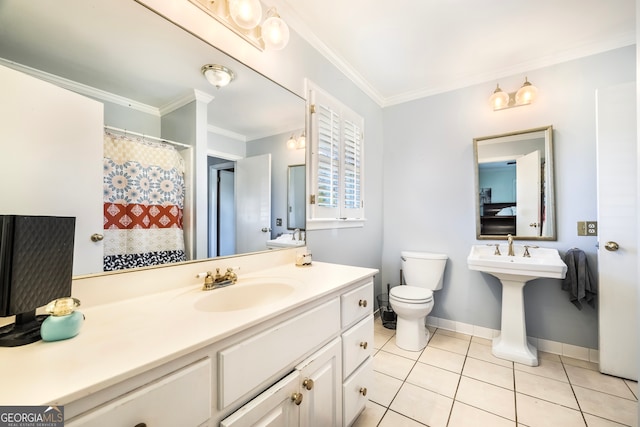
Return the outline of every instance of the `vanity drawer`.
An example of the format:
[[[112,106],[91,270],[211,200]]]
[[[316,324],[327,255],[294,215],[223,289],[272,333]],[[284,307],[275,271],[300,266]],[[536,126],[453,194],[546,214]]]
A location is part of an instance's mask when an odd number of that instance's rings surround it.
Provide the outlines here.
[[[160,427],[191,426],[199,426],[206,422],[211,416],[211,361],[207,358],[186,367],[180,370],[160,378],[158,380],[109,402],[102,406],[65,424],[68,427],[123,427],[134,426],[144,422],[147,426]]]
[[[349,376],[353,370],[357,368],[364,360],[372,354],[374,335],[374,318],[372,314],[351,328],[342,335],[343,365],[343,377],[345,378]]]
[[[332,300],[219,352],[218,356],[219,382],[219,408],[223,409],[268,380],[273,375],[290,367],[315,348],[321,343],[328,341],[340,332],[339,318],[340,304],[337,297]]]
[[[351,291],[346,293],[341,296],[341,320],[342,328],[347,327],[360,319],[373,312],[373,280],[369,279],[365,284]]]
[[[373,385],[373,358],[368,358],[343,384],[343,412],[344,426],[348,426],[352,424],[355,419],[362,411],[365,407],[368,400],[367,394]]]

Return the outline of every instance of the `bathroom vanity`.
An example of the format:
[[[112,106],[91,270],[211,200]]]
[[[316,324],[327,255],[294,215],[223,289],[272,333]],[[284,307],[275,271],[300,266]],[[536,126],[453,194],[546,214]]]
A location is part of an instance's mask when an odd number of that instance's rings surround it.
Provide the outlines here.
[[[74,282],[74,296],[84,299],[86,320],[81,333],[74,339],[55,342],[39,342],[21,347],[0,349],[1,405],[64,405],[66,425],[70,427],[199,426],[248,426],[261,422],[265,425],[349,426],[364,408],[372,381],[373,313],[373,277],[378,270],[315,262],[309,267],[295,267],[295,250],[291,249],[144,271],[84,279]],[[211,291],[201,291],[201,279],[194,278],[204,270],[228,265],[238,267],[238,284]],[[164,281],[157,293],[124,296],[133,281],[142,281],[142,289],[155,279]],[[183,276],[187,285],[175,286],[166,283]],[[110,279],[113,285],[111,294],[103,289]]]

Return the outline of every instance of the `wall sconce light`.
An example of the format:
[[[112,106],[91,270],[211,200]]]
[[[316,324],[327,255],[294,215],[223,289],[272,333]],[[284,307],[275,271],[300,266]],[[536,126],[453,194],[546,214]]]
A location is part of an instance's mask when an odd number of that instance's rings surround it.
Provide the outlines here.
[[[295,149],[304,149],[306,146],[306,138],[304,130],[300,136],[296,138],[294,134],[291,135],[286,144],[287,148],[292,150]]]
[[[230,69],[226,67],[220,65],[214,64],[205,64],[201,69],[201,71],[209,83],[217,88],[223,87],[229,84],[235,77],[235,73]]]
[[[188,0],[192,3],[260,50],[281,50],[287,45],[290,35],[288,26],[279,16],[275,7],[268,9],[266,19],[260,24],[263,15],[260,0]]]
[[[489,100],[491,106],[495,111],[530,104],[534,101],[537,95],[538,89],[530,83],[525,76],[525,81],[521,87],[517,92],[506,93],[497,85],[495,90]]]

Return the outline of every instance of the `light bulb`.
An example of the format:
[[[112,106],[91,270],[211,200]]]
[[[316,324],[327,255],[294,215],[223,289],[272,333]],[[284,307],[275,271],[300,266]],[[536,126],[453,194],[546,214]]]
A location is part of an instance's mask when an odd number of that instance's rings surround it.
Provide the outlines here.
[[[229,11],[231,19],[240,27],[249,30],[255,28],[259,23],[262,18],[262,8],[259,0],[229,0]]]
[[[538,89],[529,82],[525,76],[525,81],[521,88],[517,91],[515,99],[518,105],[522,105],[529,104],[534,101],[537,95]]]
[[[306,144],[306,139],[304,131],[301,136],[298,139],[297,144],[297,148],[305,148]]]
[[[280,17],[275,10],[275,8],[269,9],[269,16],[263,23],[261,27],[262,38],[265,45],[265,49],[272,50],[279,50],[285,47],[289,40],[290,35],[288,26]]]
[[[502,109],[507,107],[509,103],[509,95],[500,89],[498,84],[495,90],[491,96],[489,101],[493,109],[496,110]]]
[[[287,142],[287,148],[290,149],[296,149],[297,145],[297,142],[294,136],[292,134],[291,136]]]

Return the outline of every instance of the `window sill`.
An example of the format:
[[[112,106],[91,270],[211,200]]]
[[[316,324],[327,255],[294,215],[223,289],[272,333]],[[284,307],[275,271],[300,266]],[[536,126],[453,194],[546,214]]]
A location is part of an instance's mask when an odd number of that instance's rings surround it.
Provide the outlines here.
[[[325,219],[309,219],[309,217],[306,221],[306,230],[340,229],[343,228],[359,228],[364,227],[364,223],[366,222],[366,219],[362,218],[333,219],[329,218]]]

